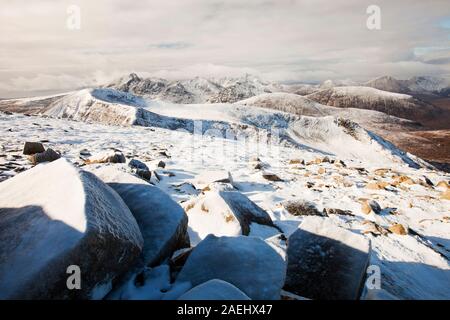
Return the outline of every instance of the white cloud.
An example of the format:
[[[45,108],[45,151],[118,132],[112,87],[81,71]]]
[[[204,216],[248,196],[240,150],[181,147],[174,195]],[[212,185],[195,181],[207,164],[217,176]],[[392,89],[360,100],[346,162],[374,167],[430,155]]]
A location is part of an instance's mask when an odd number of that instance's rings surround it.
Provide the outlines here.
[[[380,31],[371,31],[366,28],[366,8],[373,1],[349,0],[344,1],[306,0],[232,0],[224,1],[210,0],[156,1],[144,0],[126,3],[118,0],[82,0],[62,1],[42,0],[38,2],[15,0],[2,5],[0,13],[0,96],[6,96],[13,91],[42,90],[59,90],[95,84],[97,80],[89,78],[102,73],[107,76],[135,71],[170,77],[195,75],[240,74],[249,72],[279,80],[321,81],[329,78],[336,79],[352,78],[356,80],[387,74],[403,78],[417,73],[450,76],[449,50],[428,50],[425,48],[442,47],[449,41],[448,30],[440,25],[449,9],[448,0],[426,1],[376,1],[381,8],[382,25]],[[71,31],[66,28],[66,7],[75,3],[81,7],[81,31]],[[421,55],[417,55],[417,48],[422,48]]]

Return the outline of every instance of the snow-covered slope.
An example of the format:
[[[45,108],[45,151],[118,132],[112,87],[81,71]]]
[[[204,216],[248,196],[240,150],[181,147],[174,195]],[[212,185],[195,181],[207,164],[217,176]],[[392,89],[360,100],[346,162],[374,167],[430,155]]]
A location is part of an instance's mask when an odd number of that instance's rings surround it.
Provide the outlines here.
[[[126,126],[136,125],[174,130],[182,130],[192,133],[218,135],[232,140],[241,137],[255,141],[272,139],[276,144],[290,145],[295,148],[312,149],[339,156],[357,156],[368,161],[404,162],[409,165],[418,166],[417,162],[404,154],[393,146],[379,143],[382,139],[374,135],[370,136],[361,127],[359,136],[354,135],[337,124],[347,123],[345,119],[367,123],[400,124],[408,122],[393,117],[389,117],[379,112],[353,109],[342,109],[325,106],[299,95],[283,93],[263,94],[235,104],[224,103],[210,104],[177,104],[147,100],[129,93],[109,88],[85,89],[67,95],[50,104],[43,113],[44,117],[63,118],[91,123]],[[409,96],[386,93],[387,96],[404,99]],[[354,87],[345,87],[348,92]],[[335,130],[342,132],[339,136]]]
[[[43,112],[48,106],[54,102],[59,100],[70,93],[64,93],[66,94],[61,94],[46,96],[34,97],[28,98],[12,99],[0,100],[0,110],[8,112],[20,113],[31,114],[37,114]]]
[[[406,163],[412,167],[419,168],[419,160],[411,157],[380,137],[361,128],[358,124],[346,119],[331,117],[311,117],[303,116],[297,121],[290,125],[288,131],[291,137],[300,143],[333,155],[339,155],[339,157],[364,159],[365,162],[383,164],[379,160],[400,163]]]
[[[390,76],[383,76],[370,80],[363,84],[365,86],[374,88],[385,91],[400,93],[405,93],[409,91],[407,84],[404,81],[396,79]]]
[[[307,96],[310,99],[323,104],[343,108],[354,108],[374,110],[382,112],[402,118],[418,121],[436,116],[439,112],[438,108],[415,98],[409,95],[384,91],[369,87],[353,86],[347,87],[335,87],[314,93]]]
[[[150,109],[155,113],[171,118],[185,118],[190,117],[196,120],[201,120],[206,124],[214,122],[236,124],[239,128],[247,128],[239,134],[257,139],[262,134],[265,138],[269,132],[278,143],[286,143],[295,148],[317,150],[322,153],[348,157],[360,157],[366,161],[380,163],[384,161],[402,163],[418,167],[418,162],[373,133],[368,132],[352,121],[342,118],[337,111],[342,110],[321,105],[301,96],[283,93],[264,95],[248,99],[235,104],[218,104],[208,105],[203,104],[189,105],[165,104],[161,103],[152,105]],[[281,111],[273,110],[274,108],[261,108],[262,104],[256,103],[262,96],[262,101],[273,96],[282,100],[285,96],[289,99],[282,105],[277,105]],[[356,110],[355,114],[362,118],[366,114],[375,114],[374,118],[383,117],[383,114],[374,111]],[[391,121],[407,122],[409,121],[395,118]]]
[[[80,121],[91,122],[98,122],[115,125],[130,125],[136,122],[138,110],[146,106],[146,102],[142,99],[131,94],[111,89],[86,89],[70,94],[50,104],[42,114],[50,117],[67,118]]]
[[[269,125],[275,119],[278,126],[291,125],[290,129],[298,134],[298,139],[329,151],[339,147],[338,156],[326,155],[322,150],[310,148],[298,148],[291,145],[268,145],[266,140],[257,144],[242,140],[224,139],[193,135],[188,132],[171,130],[167,128],[135,126],[112,126],[96,123],[75,122],[70,120],[32,116],[0,114],[0,145],[0,175],[17,175],[10,167],[14,162],[23,165],[22,147],[24,141],[47,141],[45,145],[59,150],[64,157],[75,163],[80,163],[80,153],[96,152],[112,148],[121,150],[128,160],[140,159],[152,170],[152,183],[177,201],[187,203],[191,200],[202,200],[201,191],[190,183],[214,169],[230,172],[234,187],[269,214],[275,225],[283,231],[285,239],[300,227],[306,216],[290,214],[283,206],[284,201],[307,200],[316,205],[318,214],[329,212],[328,217],[318,217],[371,241],[370,263],[371,269],[379,267],[381,288],[390,295],[402,299],[449,299],[450,266],[448,261],[450,249],[448,213],[450,209],[450,201],[444,197],[450,175],[427,168],[411,168],[403,162],[390,161],[376,146],[383,143],[369,133],[348,123],[342,123],[330,117],[318,118],[299,117],[259,108],[224,104],[204,117],[220,117],[220,110],[228,110],[222,114],[230,119]],[[140,274],[138,288],[133,278],[127,285],[129,295],[118,297],[148,299],[177,298],[191,287],[181,288],[170,282],[171,267],[164,263]],[[283,237],[252,223],[250,236],[262,238],[271,243],[278,242],[277,250],[283,251]],[[182,114],[187,107],[201,119],[201,110],[215,109],[216,105],[159,106],[168,114]],[[363,157],[349,152],[352,144],[359,145],[351,136],[357,137],[368,154]],[[268,181],[262,174],[261,166],[279,176],[281,181]],[[367,212],[363,202],[376,201],[380,210]],[[403,235],[386,230],[401,223],[407,231]],[[96,164],[87,166],[112,166],[125,171],[128,164],[122,164]],[[54,175],[58,183],[65,184],[65,175]],[[250,272],[244,265],[238,265],[240,272]],[[361,298],[373,297],[370,291],[365,291]],[[376,163],[365,159],[380,156]],[[164,161],[165,168],[158,167],[159,161]],[[30,188],[25,180],[22,188]],[[186,257],[186,251],[176,256]],[[197,270],[202,271],[201,261]],[[8,199],[2,207],[8,207]],[[160,269],[167,270],[161,275]]]
[[[401,93],[419,94],[428,93],[442,93],[449,88],[450,84],[446,79],[437,77],[429,76],[416,76],[406,80],[400,80],[390,76],[383,76],[378,78],[367,81],[364,86],[372,87],[378,89],[386,91]]]
[[[334,116],[349,119],[361,125],[368,130],[375,130],[378,132],[390,131],[390,129],[403,130],[417,129],[417,123],[409,120],[391,116],[379,111],[351,108],[341,108],[324,105],[302,96],[296,94],[282,93],[271,93],[269,94],[263,94],[247,99],[238,102],[237,104],[245,106],[258,107],[276,110],[292,113],[297,115],[301,115],[317,117],[326,116]]]
[[[437,93],[442,93],[445,89],[449,89],[450,85],[449,81],[443,78],[427,76],[417,76],[407,80],[407,84],[408,88],[411,92],[424,93],[430,92]]]

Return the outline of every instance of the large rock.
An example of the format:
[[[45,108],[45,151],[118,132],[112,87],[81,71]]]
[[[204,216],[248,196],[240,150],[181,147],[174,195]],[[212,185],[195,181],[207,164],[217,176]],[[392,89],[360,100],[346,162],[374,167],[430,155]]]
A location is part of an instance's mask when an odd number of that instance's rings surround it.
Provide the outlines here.
[[[45,149],[42,143],[38,142],[25,142],[23,150],[23,154],[26,155],[32,155],[37,153],[41,153],[45,151]]]
[[[187,232],[187,227],[188,219],[182,208],[165,193],[158,188],[128,173],[118,170],[112,166],[107,166],[94,169],[93,173],[115,190],[124,201],[135,218],[138,224],[144,239],[143,255],[144,263],[148,265],[152,266],[171,256],[174,251],[181,248],[189,246],[189,238]]]
[[[217,236],[225,236],[248,235],[250,231],[250,225],[252,222],[264,225],[273,226],[273,223],[268,213],[258,206],[243,194],[226,184],[218,183],[214,183],[209,186],[203,193],[196,198],[184,204],[184,206],[189,218],[189,225],[191,234],[196,234],[190,238],[199,240],[203,239],[209,234],[213,234]]]
[[[60,153],[50,148],[49,148],[43,152],[39,153],[31,154],[33,155],[28,156],[29,161],[33,164],[35,165],[39,163],[47,162],[51,162],[57,160],[61,157]]]
[[[131,213],[120,197],[110,188],[90,173],[78,170],[65,159],[60,159],[51,163],[39,165],[0,184],[0,299],[71,299],[102,298],[109,290],[115,278],[130,268],[138,257],[141,251],[143,240],[137,224]],[[69,265],[78,265],[81,271],[81,289],[69,290],[65,282],[71,274],[66,273]]]
[[[215,170],[211,171],[205,171],[198,175],[190,181],[197,189],[203,189],[216,182],[223,183],[229,183],[233,185],[234,184],[232,176],[230,172],[222,170]]]
[[[241,236],[233,237],[217,237],[213,235],[209,235],[195,247],[178,276],[176,281],[179,283],[188,282],[195,286],[213,279],[219,279],[230,283],[238,288],[252,299],[279,299],[281,289],[285,279],[286,266],[283,258],[277,251],[264,241],[258,238]]]
[[[335,225],[330,221],[316,217],[308,217],[288,239],[287,257],[288,263],[285,289],[301,296],[313,299],[359,299],[369,261],[370,243],[364,236],[358,235]]]
[[[248,296],[240,290],[231,284],[222,280],[213,279],[199,285],[193,288],[178,298],[178,300],[251,300]]]
[[[147,165],[141,161],[136,159],[131,159],[128,164],[129,167],[131,168],[145,170],[149,171],[149,169]]]

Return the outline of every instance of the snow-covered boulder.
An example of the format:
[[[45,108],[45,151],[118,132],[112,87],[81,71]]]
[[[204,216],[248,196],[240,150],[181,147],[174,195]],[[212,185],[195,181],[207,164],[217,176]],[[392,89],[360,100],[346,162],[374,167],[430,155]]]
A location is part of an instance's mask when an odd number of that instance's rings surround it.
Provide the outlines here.
[[[178,300],[251,300],[248,296],[240,290],[231,284],[225,281],[217,279],[213,279],[199,285],[193,288],[178,298]]]
[[[197,189],[202,189],[206,188],[211,184],[217,182],[234,184],[233,179],[230,172],[223,170],[209,170],[203,172],[190,181]]]
[[[141,251],[143,240],[136,221],[120,197],[110,188],[91,173],[78,170],[65,159],[60,159],[51,163],[39,165],[0,184],[0,299],[46,299],[101,298],[108,293],[115,278],[128,270],[137,259]],[[72,265],[79,266],[81,278],[81,289],[69,289],[66,282],[73,284],[68,278],[75,272]]]
[[[138,224],[144,239],[143,255],[144,263],[151,266],[156,264],[169,257],[177,249],[189,246],[189,238],[187,232],[187,217],[182,208],[165,193],[158,188],[128,173],[118,170],[112,166],[106,166],[93,169],[93,173],[115,190],[122,198],[135,218]]]
[[[135,169],[139,169],[149,171],[149,169],[147,165],[141,161],[136,159],[131,159],[128,164],[129,167]]]
[[[250,231],[250,225],[252,222],[264,225],[273,226],[273,223],[268,213],[258,206],[243,194],[226,184],[218,183],[212,184],[201,194],[196,198],[184,204],[184,206],[189,218],[189,228],[192,235],[192,240],[199,239],[203,239],[209,234],[213,234],[217,236],[225,236],[248,235]]]
[[[105,163],[125,163],[126,159],[122,152],[115,150],[106,150],[108,151],[103,151],[95,154],[86,159],[85,162],[86,164]]]
[[[365,237],[337,226],[327,219],[316,217],[307,217],[300,226],[288,239],[287,258],[288,263],[285,289],[301,296],[313,299],[359,299],[369,261],[370,243]]]
[[[252,299],[280,299],[280,291],[284,283],[285,278],[286,266],[285,262],[281,255],[267,243],[259,238],[242,236],[232,237],[217,237],[213,235],[209,235],[195,247],[178,276],[176,282],[180,283],[188,282],[195,286],[213,279],[219,279],[230,283],[238,288]]]

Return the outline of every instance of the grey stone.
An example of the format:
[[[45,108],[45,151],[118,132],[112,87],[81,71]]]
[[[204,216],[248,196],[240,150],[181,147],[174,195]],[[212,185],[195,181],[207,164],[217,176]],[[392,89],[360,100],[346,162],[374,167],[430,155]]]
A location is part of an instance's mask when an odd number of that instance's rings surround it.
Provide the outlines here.
[[[298,295],[312,299],[323,299],[327,300],[338,299],[359,299],[364,283],[366,271],[369,261],[370,243],[364,236],[356,234],[335,225],[329,220],[317,217],[307,217],[300,226],[288,239],[287,257],[288,263],[285,289]]]
[[[234,285],[252,299],[279,299],[281,289],[285,280],[286,265],[284,260],[280,254],[268,244],[260,238],[243,236],[231,237],[217,237],[210,234],[194,248],[177,278],[176,282],[190,282],[194,287],[211,279],[220,279]]]

